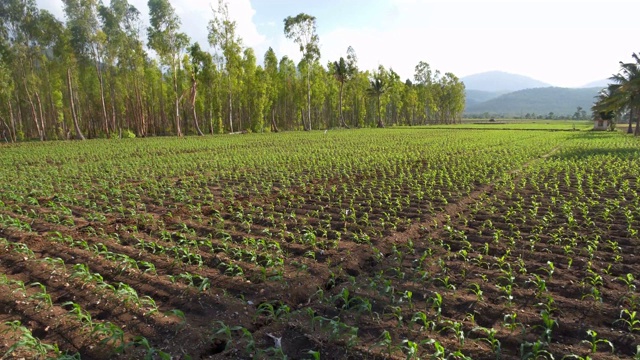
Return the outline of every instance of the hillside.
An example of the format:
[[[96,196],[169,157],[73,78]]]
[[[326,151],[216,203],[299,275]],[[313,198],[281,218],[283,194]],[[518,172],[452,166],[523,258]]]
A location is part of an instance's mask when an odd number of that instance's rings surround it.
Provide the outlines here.
[[[545,87],[547,88],[541,88],[527,89],[504,94],[481,103],[468,103],[465,112],[467,114],[480,114],[485,113],[510,116],[520,116],[527,113],[546,114],[552,112],[556,115],[569,115],[573,114],[578,106],[588,111],[592,104],[595,97],[600,89],[599,87],[572,89],[574,88]]]
[[[593,81],[586,84],[580,87],[585,88],[597,87],[601,88],[608,87],[606,86],[612,82],[608,79],[601,79],[599,80]]]
[[[470,89],[466,89],[465,91],[467,107],[473,104],[477,104],[493,99],[505,93],[502,92],[493,92],[485,91]]]
[[[531,88],[548,87],[551,85],[526,76],[497,71],[492,71],[471,75],[461,78],[465,85],[466,89],[483,91],[488,92],[499,92],[504,93]]]

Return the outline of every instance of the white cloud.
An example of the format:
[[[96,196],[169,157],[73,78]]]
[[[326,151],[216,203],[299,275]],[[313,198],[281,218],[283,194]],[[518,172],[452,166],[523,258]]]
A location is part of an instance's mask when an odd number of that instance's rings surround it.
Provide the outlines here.
[[[228,0],[229,17],[236,22],[236,35],[242,38],[243,46],[255,48],[263,46],[266,41],[266,36],[265,36],[259,32],[254,21],[254,17],[256,13],[255,9],[252,6],[250,0]],[[207,19],[207,23],[213,17],[211,7],[217,8],[218,4],[216,0],[212,2],[208,2],[212,5],[207,5],[208,12]]]

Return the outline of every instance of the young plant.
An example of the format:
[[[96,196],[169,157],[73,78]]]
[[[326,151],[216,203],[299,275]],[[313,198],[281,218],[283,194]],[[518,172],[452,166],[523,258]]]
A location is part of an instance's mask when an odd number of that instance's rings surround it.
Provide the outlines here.
[[[637,311],[630,311],[627,309],[623,309],[620,314],[620,318],[613,323],[621,322],[627,327],[629,332],[636,332],[636,331],[640,332],[640,320],[637,316]]]
[[[501,342],[496,337],[497,331],[493,328],[489,329],[484,327],[479,326],[472,329],[472,331],[476,332],[481,332],[485,334],[485,337],[480,337],[479,340],[487,342],[496,356],[496,360],[499,360],[501,357]]]
[[[551,318],[551,314],[547,311],[543,310],[540,315],[542,320],[542,325],[538,325],[535,327],[543,329],[543,339],[547,342],[551,342],[551,338],[552,332],[554,327],[558,327],[558,321]]]
[[[608,345],[611,349],[612,354],[614,351],[614,346],[612,342],[608,340],[599,338],[597,332],[593,330],[587,330],[587,335],[588,335],[590,339],[581,341],[582,343],[586,343],[590,345],[591,350],[592,354],[597,352],[597,346],[600,342],[601,343]]]
[[[16,341],[7,351],[2,357],[2,359],[8,357],[17,350],[22,349],[38,358],[44,358],[51,352],[57,355],[62,355],[56,344],[52,345],[40,342],[42,341],[34,336],[30,330],[21,324],[19,320],[9,321],[3,324],[8,327],[4,332],[4,333],[12,331],[14,338]]]
[[[478,302],[482,302],[484,299],[483,295],[483,291],[481,289],[480,285],[476,283],[472,283],[469,288],[469,289],[472,293],[476,295],[476,299]]]

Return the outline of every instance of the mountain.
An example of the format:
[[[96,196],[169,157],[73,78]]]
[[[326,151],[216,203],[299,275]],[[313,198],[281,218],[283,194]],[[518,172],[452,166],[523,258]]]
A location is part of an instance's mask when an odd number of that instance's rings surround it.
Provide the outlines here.
[[[598,87],[602,89],[603,88],[607,87],[607,85],[611,83],[611,81],[607,79],[603,79],[599,80],[593,81],[582,86],[581,87],[581,88],[585,88]]]
[[[493,99],[505,93],[502,92],[493,92],[477,90],[469,89],[465,89],[467,106],[484,102]]]
[[[521,90],[501,95],[483,102],[477,103],[468,103],[465,112],[467,114],[479,114],[488,113],[494,115],[498,114],[508,116],[521,116],[527,113],[535,113],[539,115],[545,115],[552,112],[556,115],[571,115],[576,112],[577,107],[581,107],[588,112],[594,102],[594,98],[598,93],[601,87],[581,88],[576,89],[572,88],[546,87],[544,88],[536,88]]]
[[[491,71],[467,76],[460,79],[464,82],[466,89],[478,90],[490,92],[500,92],[505,93],[529,88],[548,87],[552,85],[525,76],[498,71]]]

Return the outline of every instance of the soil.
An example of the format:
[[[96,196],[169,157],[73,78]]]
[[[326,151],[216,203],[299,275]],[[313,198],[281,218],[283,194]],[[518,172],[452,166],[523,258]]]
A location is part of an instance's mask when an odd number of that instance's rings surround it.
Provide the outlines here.
[[[181,190],[199,198],[190,179],[170,179],[162,197],[145,194],[125,207],[125,212],[100,211],[115,205],[95,197],[96,210],[70,204],[70,214],[44,206],[13,204],[22,210],[1,213],[30,225],[31,231],[10,226],[0,227],[0,237],[8,241],[0,247],[0,274],[7,276],[0,287],[1,354],[19,339],[6,322],[18,320],[41,342],[58,345],[63,352],[80,354],[83,359],[142,358],[146,353],[164,351],[176,359],[269,358],[311,359],[315,351],[324,359],[359,359],[408,358],[414,342],[421,357],[437,352],[439,343],[452,358],[496,359],[496,351],[485,332],[492,329],[503,359],[518,359],[542,346],[541,356],[589,355],[599,359],[632,358],[637,352],[640,328],[628,326],[640,299],[636,289],[640,275],[638,236],[618,213],[609,220],[578,215],[576,226],[563,217],[563,202],[545,195],[530,182],[511,190],[497,180],[490,184],[478,183],[453,194],[442,186],[443,197],[421,200],[411,189],[395,189],[392,194],[378,194],[376,204],[367,196],[354,195],[352,204],[338,203],[332,189],[346,183],[351,188],[375,190],[376,173],[299,184],[287,189],[275,185],[267,195],[258,199],[242,191],[247,179],[240,178],[226,190],[216,184],[201,184],[216,202],[179,201]],[[525,169],[554,156],[549,154],[507,174],[511,184],[523,184]],[[107,322],[123,330],[121,341],[90,330]],[[590,212],[597,213],[608,198],[620,198],[615,188],[599,194]],[[569,202],[577,198],[577,189],[561,184],[557,193]],[[155,305],[126,296],[119,283],[135,290],[136,299],[153,299]],[[80,320],[69,303],[78,304],[91,319]],[[383,210],[391,203],[400,203],[408,199],[395,215]],[[596,354],[591,354],[589,330],[597,334]],[[16,358],[34,355],[20,348],[11,355]],[[39,285],[44,285],[52,304],[43,301]],[[551,212],[556,216],[550,222],[542,219]],[[198,275],[192,284],[184,274]],[[42,198],[40,205],[57,200]],[[56,223],[53,214],[67,220]],[[211,286],[201,287],[205,277]],[[191,255],[179,252],[187,247]]]

